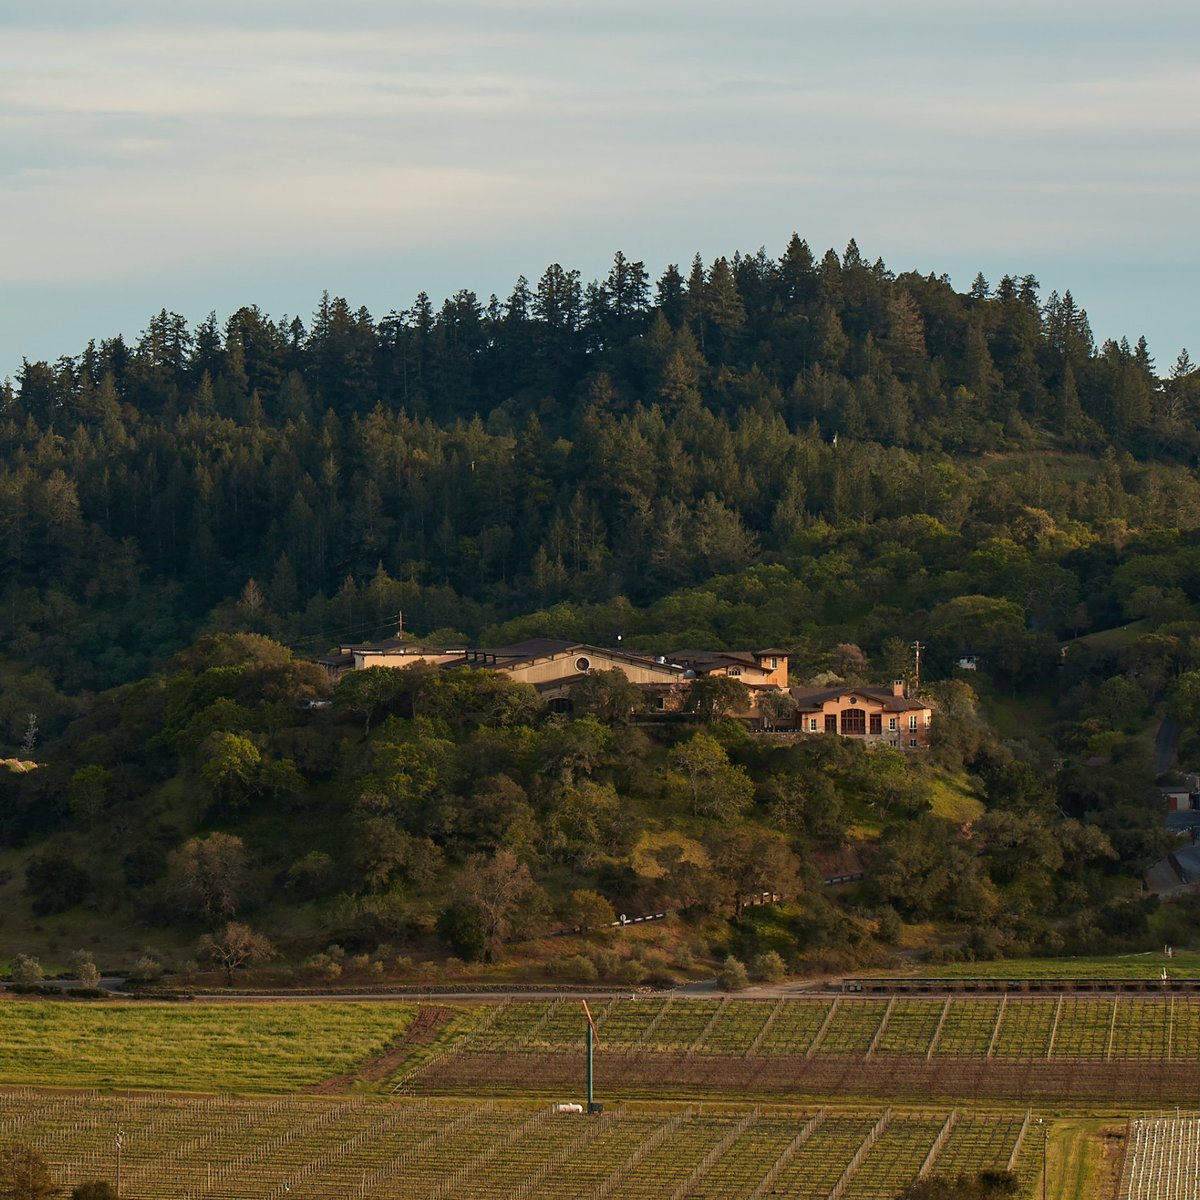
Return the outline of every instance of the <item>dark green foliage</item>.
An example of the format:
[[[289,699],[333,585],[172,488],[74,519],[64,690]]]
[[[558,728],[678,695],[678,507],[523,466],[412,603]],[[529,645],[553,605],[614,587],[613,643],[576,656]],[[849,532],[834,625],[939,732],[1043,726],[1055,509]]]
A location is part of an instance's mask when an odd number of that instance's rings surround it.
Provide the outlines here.
[[[614,668],[609,670],[594,670],[570,686],[570,698],[574,711],[580,714],[592,714],[609,725],[626,724],[634,714],[647,708],[647,699],[643,690],[632,684],[621,670]]]
[[[31,907],[36,915],[43,916],[64,911],[80,904],[88,897],[92,887],[92,881],[88,873],[69,855],[55,850],[32,856],[26,863],[26,879],[24,892],[30,899]]]
[[[21,1143],[12,1143],[0,1150],[0,1196],[7,1200],[47,1200],[58,1192],[49,1164],[34,1148]]]
[[[0,770],[0,843],[18,846],[57,827],[66,819],[69,811],[66,801],[65,782],[60,772],[53,770],[24,773]]]
[[[0,648],[38,666],[38,680],[0,702],[0,723],[12,728],[35,710],[45,737],[61,730],[63,704],[53,685],[73,692],[144,675],[149,660],[184,643],[207,615],[211,627],[325,639],[388,632],[398,610],[412,628],[472,631],[538,605],[603,603],[621,594],[645,605],[683,587],[793,554],[792,539],[816,525],[873,530],[920,515],[967,539],[964,585],[922,598],[927,610],[971,592],[1018,605],[1020,618],[1008,633],[1065,628],[1082,595],[1077,564],[1062,564],[1071,522],[1194,525],[1194,483],[1153,464],[1183,462],[1200,447],[1195,367],[1184,358],[1160,387],[1145,347],[1093,343],[1084,313],[1068,292],[1038,304],[1037,280],[1005,278],[993,294],[957,296],[944,278],[891,274],[880,262],[815,255],[795,237],[779,258],[739,255],[664,273],[652,302],[644,267],[618,254],[606,279],[585,289],[576,272],[556,264],[491,308],[464,290],[435,311],[426,297],[382,320],[326,296],[309,324],[282,329],[253,307],[190,331],[181,316],[158,314],[134,346],[116,339],[55,364],[25,363],[0,430],[0,557],[5,585]],[[1028,450],[1034,444],[1094,454],[1097,469],[1071,485],[1036,466],[1024,488],[999,471],[984,479],[958,469],[947,455]],[[1140,609],[1177,603],[1188,591],[1163,575],[1115,598]],[[1020,683],[1042,670],[1035,646],[996,645],[998,670]]]
[[[117,1194],[113,1186],[106,1181],[98,1180],[79,1184],[71,1191],[71,1200],[116,1200]]]
[[[475,905],[461,899],[455,901],[440,914],[437,923],[437,933],[459,958],[469,962],[482,961],[486,955],[488,943],[483,915]]]
[[[43,764],[25,775],[0,769],[0,844],[23,850],[28,902],[43,916],[78,903],[108,904],[129,919],[221,924],[234,913],[303,908],[295,926],[360,942],[402,935],[418,954],[451,944],[464,957],[496,956],[526,910],[565,911],[572,893],[598,893],[618,906],[737,913],[748,889],[780,889],[796,902],[778,949],[855,957],[876,927],[893,937],[897,916],[954,920],[975,954],[1148,939],[1165,919],[1123,899],[1167,844],[1145,744],[1162,704],[1183,724],[1180,767],[1199,767],[1200,488],[1190,464],[1200,450],[1200,377],[1185,355],[1161,382],[1144,343],[1094,343],[1085,314],[1069,291],[1039,301],[1037,280],[1010,276],[958,296],[945,278],[892,273],[851,246],[819,257],[794,236],[777,261],[760,252],[667,269],[652,291],[645,266],[620,255],[595,285],[557,263],[488,307],[461,291],[436,310],[426,295],[382,320],[325,296],[307,329],[243,307],[221,327],[160,312],[134,345],[115,339],[53,364],[26,363],[0,422],[0,743]],[[345,643],[392,635],[402,625],[437,643],[489,645],[548,635],[663,654],[679,648],[789,648],[793,684],[836,675],[857,686],[913,677],[912,641],[924,644],[921,681],[937,704],[929,759],[972,790],[988,811],[974,822],[931,817],[941,781],[925,759],[823,736],[788,747],[728,722],[747,697],[735,677],[697,680],[686,712],[642,728],[641,695],[612,673],[591,672],[573,686],[574,719],[548,715],[534,690],[487,671],[366,670],[331,684],[311,657]],[[850,839],[859,841],[869,878],[852,901],[822,892],[816,863]],[[518,908],[490,903],[488,865],[509,860],[528,893]],[[660,841],[644,856],[639,839],[683,831],[710,859]],[[768,724],[788,724],[788,700],[760,709]]]
[[[1019,1194],[1020,1187],[1018,1178],[1009,1172],[988,1170],[974,1176],[945,1177],[936,1175],[916,1182],[899,1194],[898,1200],[999,1200]]]

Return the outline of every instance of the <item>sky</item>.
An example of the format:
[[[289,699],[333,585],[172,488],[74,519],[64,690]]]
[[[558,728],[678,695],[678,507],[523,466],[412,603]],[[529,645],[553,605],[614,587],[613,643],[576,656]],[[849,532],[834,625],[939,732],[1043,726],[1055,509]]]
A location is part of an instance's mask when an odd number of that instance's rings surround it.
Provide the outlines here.
[[[1043,294],[1069,289],[1088,312],[1097,339],[1145,336],[1164,375],[1183,346],[1200,353],[1200,74],[1195,65],[1200,6],[1180,0],[1038,0],[983,4],[946,0],[476,0],[322,0],[205,0],[186,6],[136,0],[5,0],[0,24],[0,378],[16,375],[24,358],[53,360],[118,333],[134,341],[161,308],[200,322],[213,310],[222,321],[243,304],[308,320],[325,290],[379,316],[408,308],[420,290],[439,300],[462,288],[505,297],[520,274],[535,278],[553,261],[602,278],[618,248],[657,276],[668,264],[764,249],[777,257],[795,230],[820,254],[855,237],[863,254],[899,271],[945,274],[964,292],[980,270],[994,285],[1003,274],[1038,276]]]

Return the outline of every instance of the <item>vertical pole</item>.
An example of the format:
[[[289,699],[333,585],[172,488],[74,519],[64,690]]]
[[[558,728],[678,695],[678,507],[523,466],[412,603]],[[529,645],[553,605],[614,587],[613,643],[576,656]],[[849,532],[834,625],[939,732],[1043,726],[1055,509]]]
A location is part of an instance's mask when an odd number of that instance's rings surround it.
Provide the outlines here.
[[[1043,1123],[1043,1159],[1042,1182],[1042,1200],[1046,1200],[1047,1179],[1048,1167],[1048,1126]]]
[[[121,1155],[123,1139],[123,1131],[119,1129],[115,1138],[116,1160],[115,1187],[115,1195],[119,1200],[121,1184]]]
[[[594,1034],[592,1026],[588,1021],[586,1036],[586,1069],[587,1103],[589,1113],[593,1111],[594,1097]]]

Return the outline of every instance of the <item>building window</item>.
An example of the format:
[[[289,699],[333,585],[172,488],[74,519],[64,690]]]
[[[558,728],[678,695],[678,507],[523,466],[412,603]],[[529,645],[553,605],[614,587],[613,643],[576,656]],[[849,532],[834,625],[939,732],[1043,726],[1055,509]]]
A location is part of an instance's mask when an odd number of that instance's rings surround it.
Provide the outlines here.
[[[555,697],[550,700],[549,707],[551,712],[559,714],[569,714],[572,710],[573,705],[569,697]]]
[[[838,718],[836,714],[827,714],[824,719],[825,725],[825,732],[835,734],[838,732],[837,723]]]
[[[882,732],[882,719],[881,714],[876,713],[872,713],[869,718],[870,724],[870,733],[873,735],[880,735]]]
[[[590,660],[586,657],[581,656],[576,660],[575,664],[576,670],[582,673],[590,671]]]
[[[890,716],[888,726],[890,732],[894,732],[897,731],[897,718]]]
[[[815,717],[811,717],[809,721],[809,728],[810,732],[816,732],[818,729],[818,719]]]
[[[727,673],[730,676],[739,676],[743,673],[740,668],[730,668]]]
[[[666,698],[662,695],[658,695],[656,698],[656,709],[663,712],[666,708]]]
[[[916,748],[918,745],[918,740],[915,738],[911,738],[908,743],[910,748]]]
[[[930,712],[926,712],[924,722],[926,728],[929,728],[931,725],[931,719],[932,715]]]
[[[866,712],[859,708],[849,708],[841,711],[841,734],[852,736],[863,736],[866,732]]]
[[[777,669],[779,664],[777,657],[770,657],[770,669],[773,671]]]
[[[914,714],[909,716],[909,728],[910,732],[915,732],[918,727],[918,717]]]

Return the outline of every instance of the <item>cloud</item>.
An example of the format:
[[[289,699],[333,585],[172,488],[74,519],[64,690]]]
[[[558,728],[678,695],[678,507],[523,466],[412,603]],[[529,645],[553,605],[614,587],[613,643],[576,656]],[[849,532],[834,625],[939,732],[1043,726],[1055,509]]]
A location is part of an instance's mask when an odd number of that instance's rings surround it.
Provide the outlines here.
[[[462,273],[473,260],[536,270],[549,259],[599,263],[620,244],[653,263],[776,243],[797,227],[818,245],[870,239],[883,257],[930,269],[949,256],[1030,261],[1121,246],[1193,280],[1196,254],[1188,246],[1197,189],[1200,82],[1189,59],[1200,17],[1167,0],[1149,0],[1134,23],[1113,0],[974,7],[948,1],[752,0],[735,8],[718,0],[461,2],[210,0],[198,8],[130,0],[46,0],[5,17],[0,61],[0,219],[23,234],[7,246],[0,273],[10,288],[60,288],[61,306],[96,304],[93,284],[138,281],[194,291],[197,311],[245,303],[246,279],[279,277],[281,263],[344,264],[366,282],[370,257],[424,264],[446,276],[414,281],[432,292],[489,285]],[[48,331],[18,311],[0,337],[0,371]]]

